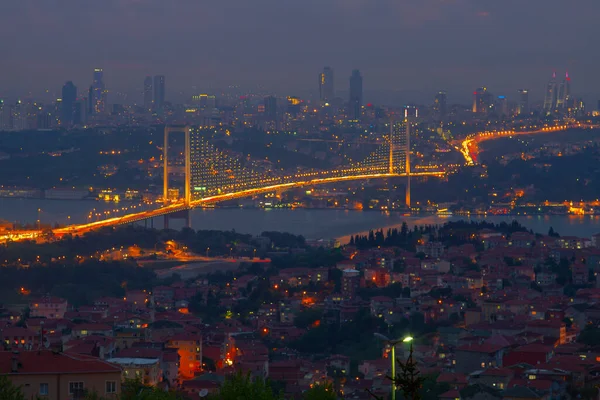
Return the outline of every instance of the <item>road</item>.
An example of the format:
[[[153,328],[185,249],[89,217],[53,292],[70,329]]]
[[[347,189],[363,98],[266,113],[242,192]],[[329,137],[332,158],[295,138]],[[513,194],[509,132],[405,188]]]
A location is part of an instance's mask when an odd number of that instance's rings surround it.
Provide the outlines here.
[[[219,271],[221,272],[234,271],[238,269],[241,263],[248,262],[268,263],[271,260],[265,259],[224,258],[219,260],[215,258],[207,262],[198,262],[186,264],[166,269],[158,270],[154,270],[157,276],[162,279],[172,276],[174,274],[180,275],[183,280],[192,279],[200,275],[204,275]]]
[[[570,129],[581,128],[595,129],[600,128],[600,125],[585,124],[577,123],[575,124],[569,124],[540,128],[540,129],[525,131],[503,130],[504,131],[479,132],[468,136],[461,141],[452,142],[452,144],[463,156],[467,165],[473,165],[477,164],[478,148],[478,144],[485,141],[506,137],[525,135],[543,134],[568,130]]]

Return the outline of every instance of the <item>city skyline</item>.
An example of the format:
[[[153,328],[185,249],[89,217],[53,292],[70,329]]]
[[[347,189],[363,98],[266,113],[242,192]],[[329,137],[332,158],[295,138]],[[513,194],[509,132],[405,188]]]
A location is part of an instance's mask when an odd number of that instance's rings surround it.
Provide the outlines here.
[[[91,86],[87,89],[86,84],[75,84],[78,99],[86,99],[91,110],[90,100],[96,101],[96,106],[106,107],[116,104],[140,105],[150,109],[161,109],[165,102],[176,104],[183,104],[191,102],[202,93],[220,96],[242,94],[249,94],[267,97],[272,96],[284,98],[290,96],[291,93],[271,92],[259,87],[253,90],[235,86],[213,91],[193,86],[191,91],[187,92],[171,90],[167,91],[165,83],[166,75],[147,75],[139,78],[141,83],[135,93],[129,94],[109,87],[104,80],[104,69],[95,67]],[[433,92],[392,90],[380,91],[362,87],[362,71],[353,69],[349,78],[335,78],[334,69],[326,65],[318,75],[319,81],[314,88],[305,91],[305,96],[293,96],[316,103],[339,98],[347,103],[352,95],[351,82],[356,71],[361,75],[360,104],[375,103],[391,106],[399,106],[409,104],[429,105],[436,102],[436,96],[440,93],[451,94],[450,104],[468,105],[473,102],[471,92],[452,92],[442,89]],[[522,101],[521,93],[524,89],[527,93],[528,102],[539,103],[542,109],[548,110],[553,107],[563,107],[568,101],[572,101],[571,78],[568,69],[561,81],[557,77],[557,71],[553,70],[551,77],[541,89],[536,87],[525,89],[521,87],[511,92],[498,91],[494,90],[495,94],[502,93],[499,97],[518,104]],[[18,96],[14,98],[0,96],[0,100],[10,104],[15,101],[28,100],[47,101],[51,103],[62,100],[64,84],[75,83],[71,80],[67,80],[49,96],[49,90],[24,96]],[[590,97],[590,93],[577,91],[577,95],[583,100],[592,104],[596,103],[596,97]],[[554,90],[550,95],[550,108],[548,104],[548,90]],[[404,96],[389,100],[393,94]],[[335,92],[336,81],[341,88]],[[367,93],[367,101],[364,100],[363,92]],[[103,93],[102,99],[93,100]],[[586,87],[585,83],[580,82],[580,86]],[[487,86],[477,88],[487,90]],[[530,91],[534,96],[529,97]],[[111,98],[107,97],[111,91]],[[386,100],[381,100],[381,96]]]
[[[0,79],[0,96],[10,98],[32,96],[45,91],[59,93],[63,82],[72,81],[81,89],[89,80],[89,69],[101,66],[112,96],[141,97],[143,77],[158,71],[169,77],[169,87],[174,96],[183,91],[190,95],[193,87],[215,91],[234,84],[249,89],[261,86],[268,92],[306,96],[305,90],[315,95],[314,74],[328,64],[337,72],[335,87],[348,87],[343,80],[352,69],[359,69],[368,84],[364,93],[390,90],[428,94],[443,90],[460,95],[457,100],[465,103],[474,87],[486,86],[507,95],[523,87],[531,88],[533,97],[540,98],[547,78],[546,71],[567,69],[578,82],[586,82],[582,95],[596,95],[600,82],[595,70],[598,57],[586,49],[592,34],[593,19],[600,5],[586,0],[573,7],[565,7],[558,0],[544,1],[543,18],[539,18],[539,4],[523,4],[511,1],[501,3],[463,1],[380,2],[376,4],[354,1],[306,2],[274,8],[268,1],[255,2],[250,6],[241,3],[228,6],[187,2],[171,5],[152,0],[136,1],[113,0],[102,5],[81,6],[73,1],[55,9],[42,5],[31,6],[27,2],[7,6],[0,18],[6,34],[15,24],[33,26],[32,30],[5,44],[4,74]],[[185,53],[186,63],[173,63],[191,44],[192,36],[202,51]],[[555,35],[550,20],[562,20],[569,35]],[[225,31],[214,23],[226,15],[230,23]],[[139,25],[157,27],[148,35],[142,34]],[[76,44],[79,52],[66,55],[63,49]],[[109,30],[103,22],[106,17],[114,21]],[[390,40],[391,37],[411,37],[415,40]],[[315,26],[310,30],[303,29],[307,23]],[[203,23],[185,23],[199,18]],[[43,35],[51,29],[54,35]],[[273,34],[286,31],[286,35]]]

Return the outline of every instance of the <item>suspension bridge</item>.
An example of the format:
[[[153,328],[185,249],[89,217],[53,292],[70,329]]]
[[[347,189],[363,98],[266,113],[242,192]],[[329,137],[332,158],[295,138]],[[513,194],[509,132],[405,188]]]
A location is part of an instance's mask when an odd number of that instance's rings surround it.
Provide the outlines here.
[[[385,141],[363,160],[329,170],[298,170],[292,173],[284,173],[267,163],[221,151],[207,140],[192,134],[190,126],[182,127],[166,126],[164,134],[163,159],[163,197],[159,207],[155,209],[137,212],[92,222],[55,229],[54,234],[60,236],[66,234],[78,235],[101,228],[136,223],[164,216],[166,228],[170,218],[184,218],[190,226],[190,210],[225,201],[275,192],[279,193],[296,188],[340,182],[403,177],[407,177],[406,204],[410,207],[410,177],[442,177],[446,175],[445,171],[411,172],[410,161],[410,123],[406,122],[391,125],[390,132]],[[185,140],[183,156],[184,160],[184,192],[182,197],[173,198],[169,184],[170,166],[169,141],[171,134],[183,133]]]

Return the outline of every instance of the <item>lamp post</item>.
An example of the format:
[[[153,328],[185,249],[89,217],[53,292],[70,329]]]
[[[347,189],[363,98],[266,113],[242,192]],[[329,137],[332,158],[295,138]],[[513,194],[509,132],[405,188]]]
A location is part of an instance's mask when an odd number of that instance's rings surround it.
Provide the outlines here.
[[[405,337],[405,338],[393,340],[380,333],[374,333],[374,336],[379,339],[385,344],[391,347],[391,376],[392,380],[391,387],[391,399],[394,400],[396,399],[396,363],[395,348],[398,343],[410,343],[412,353],[412,345],[413,337],[409,336]]]

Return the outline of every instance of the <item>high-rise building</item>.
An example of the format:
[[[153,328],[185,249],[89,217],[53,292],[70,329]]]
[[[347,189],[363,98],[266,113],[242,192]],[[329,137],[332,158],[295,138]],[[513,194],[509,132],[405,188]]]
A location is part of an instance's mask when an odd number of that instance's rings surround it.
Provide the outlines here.
[[[443,120],[446,116],[447,110],[447,95],[445,91],[441,91],[436,94],[434,99],[433,112],[433,118],[439,121]]]
[[[12,108],[11,116],[12,122],[12,129],[16,131],[26,130],[25,106],[21,100],[18,100]]]
[[[0,99],[0,131],[8,131],[12,129],[12,113],[11,106],[7,103]]]
[[[216,108],[216,95],[202,94],[191,95],[191,103],[200,107],[200,108],[213,110],[212,109]]]
[[[94,70],[92,87],[91,88],[91,95],[90,97],[92,106],[91,110],[93,114],[103,114],[106,110],[106,99],[107,93],[105,85],[103,79],[103,68],[95,68]]]
[[[269,96],[264,98],[264,111],[266,120],[273,121],[277,120],[277,100],[275,96]]]
[[[73,122],[76,126],[77,125],[84,123],[86,120],[86,107],[87,99],[85,98],[80,98],[82,99],[77,99],[74,104],[73,118]]]
[[[543,107],[544,111],[549,112],[554,111],[556,107],[558,94],[557,89],[556,72],[554,72],[551,79],[549,81],[546,88],[545,97]]]
[[[518,98],[517,113],[518,115],[522,115],[529,114],[529,96],[528,89],[519,89],[518,92]]]
[[[405,105],[403,108],[404,119],[408,119],[406,118],[417,119],[419,116],[419,111],[417,106],[413,105]]]
[[[334,87],[334,73],[332,68],[328,67],[324,67],[323,72],[319,74],[319,83],[320,99],[322,103],[331,102],[335,96]]]
[[[143,99],[144,109],[147,111],[152,109],[153,101],[153,80],[151,76],[146,76],[144,80],[144,86]]]
[[[349,80],[350,84],[349,109],[349,115],[350,119],[354,120],[358,120],[361,118],[363,98],[363,79],[361,75],[359,70],[353,70],[352,74]]]
[[[573,105],[573,102],[571,96],[570,79],[569,75],[567,71],[564,79],[560,85],[557,97],[556,109],[563,110],[569,108]]]
[[[506,96],[498,96],[496,100],[494,108],[497,115],[505,117],[506,116],[508,116],[509,112],[508,100],[507,100]]]
[[[75,105],[77,98],[77,89],[71,80],[64,84],[62,89],[61,116],[61,124],[64,126],[70,126],[74,124]]]
[[[493,98],[492,94],[488,91],[486,87],[479,87],[473,94],[473,105],[472,109],[473,113],[480,114],[486,114],[490,109],[493,104]]]
[[[153,99],[154,103],[154,109],[157,111],[162,111],[164,107],[165,99],[165,75],[158,75],[154,77],[153,87],[154,93]]]
[[[359,270],[347,269],[342,272],[341,293],[343,298],[349,300],[353,299],[358,291],[360,287],[360,281],[361,279]]]
[[[87,115],[92,115],[94,110],[94,103],[93,105],[94,97],[94,89],[92,84],[88,90],[88,94],[86,106],[86,111]]]
[[[287,113],[294,116],[300,114],[302,107],[302,100],[299,98],[295,96],[288,96],[287,99]]]

